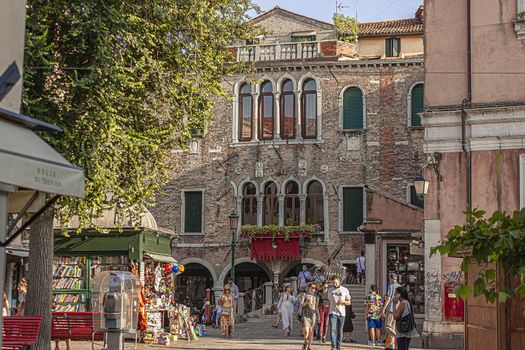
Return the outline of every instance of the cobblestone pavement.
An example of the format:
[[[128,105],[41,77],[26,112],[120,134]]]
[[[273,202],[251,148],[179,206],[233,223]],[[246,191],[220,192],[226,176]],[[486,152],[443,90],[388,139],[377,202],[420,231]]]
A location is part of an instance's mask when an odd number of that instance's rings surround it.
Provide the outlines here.
[[[197,341],[189,342],[183,339],[177,341],[168,346],[139,344],[138,350],[153,349],[185,349],[190,350],[194,349],[225,350],[251,349],[256,350],[262,349],[281,350],[300,350],[302,345],[302,340],[300,336],[300,326],[298,322],[295,323],[295,328],[290,337],[284,337],[282,330],[273,328],[271,325],[275,318],[250,318],[248,322],[242,323],[236,325],[235,333],[233,339],[223,339],[220,334],[220,330],[215,328],[208,327],[208,337],[200,337]],[[366,335],[360,333],[364,332],[364,327],[356,327],[356,331],[354,337],[359,343],[344,344],[342,349],[381,349],[383,348],[366,346]],[[87,350],[91,349],[91,342],[72,342],[72,350]],[[330,350],[330,343],[322,344],[315,340],[311,350]],[[412,349],[418,349],[421,345],[421,341],[418,337]],[[125,349],[133,349],[133,343],[125,343]],[[65,349],[65,344],[61,343],[61,350]],[[102,346],[96,346],[95,349],[99,350]]]

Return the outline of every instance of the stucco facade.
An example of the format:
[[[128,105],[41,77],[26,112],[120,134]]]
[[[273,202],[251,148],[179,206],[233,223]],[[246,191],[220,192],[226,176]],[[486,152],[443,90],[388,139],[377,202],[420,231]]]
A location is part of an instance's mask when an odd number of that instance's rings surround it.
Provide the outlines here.
[[[430,257],[430,248],[437,245],[455,225],[465,223],[464,212],[468,206],[485,210],[489,214],[496,210],[511,212],[522,207],[520,196],[523,190],[523,160],[525,133],[525,92],[523,84],[525,45],[515,25],[519,21],[517,5],[522,0],[482,1],[471,2],[469,14],[468,1],[426,0],[425,5],[425,111],[422,122],[425,128],[425,152],[432,160],[437,153],[442,157],[436,168],[442,177],[440,181],[432,166],[427,167],[425,174],[431,186],[425,200],[425,262],[427,300],[424,330],[425,344],[429,347],[444,347],[457,348],[465,344],[465,349],[520,349],[523,345],[523,319],[517,316],[523,308],[519,301],[501,305],[489,305],[480,298],[471,298],[466,302],[465,322],[456,322],[446,317],[444,303],[448,296],[444,291],[444,283],[462,277],[459,273],[461,259],[437,256]]]

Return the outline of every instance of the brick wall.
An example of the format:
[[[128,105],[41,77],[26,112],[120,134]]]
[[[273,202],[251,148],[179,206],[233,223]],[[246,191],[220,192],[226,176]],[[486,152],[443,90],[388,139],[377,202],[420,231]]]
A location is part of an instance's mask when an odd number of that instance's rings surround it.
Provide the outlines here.
[[[229,229],[228,216],[235,205],[234,187],[246,180],[254,180],[259,186],[264,180],[273,179],[279,186],[290,176],[297,178],[301,184],[314,176],[325,183],[328,196],[329,222],[329,241],[312,243],[302,249],[302,257],[327,263],[330,256],[343,244],[335,261],[355,259],[364,246],[363,235],[339,235],[339,204],[336,189],[340,186],[365,185],[377,192],[401,201],[406,201],[406,187],[420,171],[423,159],[422,150],[423,131],[407,128],[407,95],[413,83],[423,80],[423,70],[422,61],[401,62],[361,61],[316,63],[312,65],[306,62],[283,63],[279,66],[259,67],[258,72],[245,77],[250,81],[256,81],[265,75],[277,80],[287,73],[297,81],[307,73],[318,79],[322,93],[322,143],[312,144],[279,144],[274,147],[270,144],[246,145],[231,145],[234,110],[231,96],[217,98],[214,108],[214,117],[209,126],[207,134],[199,140],[199,151],[195,154],[174,150],[172,180],[158,197],[157,204],[151,211],[160,227],[180,231],[181,213],[181,189],[204,189],[205,212],[204,217],[205,236],[182,236],[179,243],[194,244],[193,248],[174,248],[174,256],[181,261],[189,257],[200,258],[213,267],[217,276],[221,275],[231,259],[229,244],[231,237]],[[357,84],[364,90],[366,102],[366,130],[349,133],[340,132],[339,99],[342,88]],[[225,78],[224,88],[233,94],[233,87],[241,77]],[[278,266],[274,263],[267,265],[268,270],[285,271],[290,264],[284,262]],[[298,171],[299,160],[306,160],[308,175],[301,177]],[[255,179],[255,165],[258,161],[263,163],[263,176]],[[237,257],[249,257],[249,249],[246,245],[237,252]]]

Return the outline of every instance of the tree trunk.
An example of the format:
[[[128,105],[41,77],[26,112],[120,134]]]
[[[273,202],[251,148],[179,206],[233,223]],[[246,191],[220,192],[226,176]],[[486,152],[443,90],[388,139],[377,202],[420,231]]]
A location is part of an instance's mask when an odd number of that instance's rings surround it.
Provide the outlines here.
[[[41,215],[31,226],[29,244],[29,254],[28,289],[26,301],[25,315],[45,316],[40,330],[38,342],[34,349],[43,350],[50,350],[51,334],[51,311],[53,260],[54,250],[53,221],[54,211],[51,207]]]

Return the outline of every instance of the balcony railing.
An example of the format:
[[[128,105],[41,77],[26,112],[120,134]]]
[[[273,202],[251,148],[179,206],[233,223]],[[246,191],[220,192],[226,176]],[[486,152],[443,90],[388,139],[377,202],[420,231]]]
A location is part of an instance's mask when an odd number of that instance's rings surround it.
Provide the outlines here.
[[[317,42],[300,42],[288,43],[268,44],[254,45],[238,47],[237,54],[237,60],[247,62],[271,61],[280,60],[285,60],[308,59],[317,58],[321,56],[321,44],[318,40]]]

